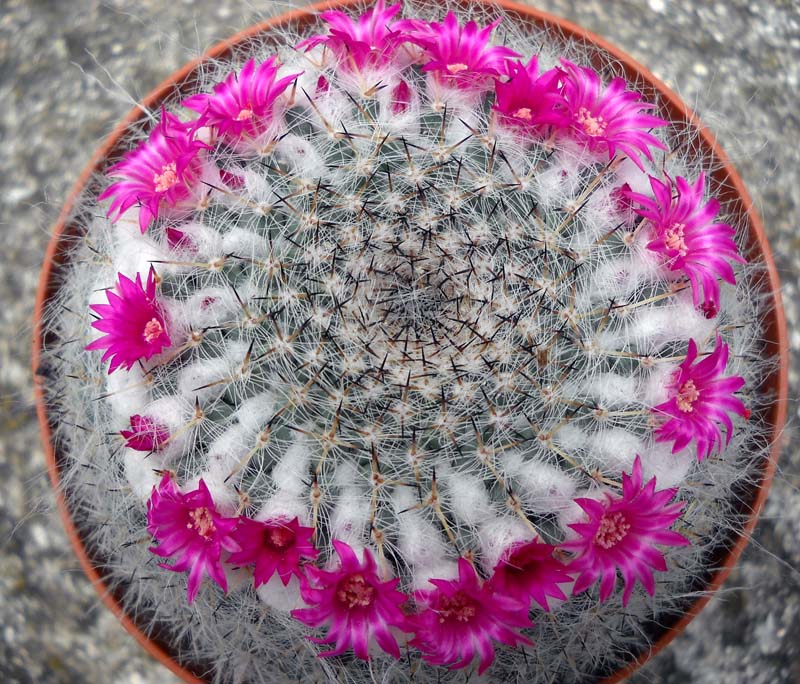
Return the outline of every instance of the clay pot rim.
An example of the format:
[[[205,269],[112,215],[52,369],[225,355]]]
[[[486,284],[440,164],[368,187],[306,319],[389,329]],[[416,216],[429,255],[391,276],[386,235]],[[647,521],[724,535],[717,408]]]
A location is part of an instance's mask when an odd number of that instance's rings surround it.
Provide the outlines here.
[[[780,449],[780,438],[787,414],[788,380],[788,345],[786,321],[781,301],[779,277],[761,220],[739,175],[713,136],[678,96],[641,64],[601,37],[567,20],[509,0],[478,0],[487,7],[496,6],[529,22],[558,29],[564,35],[597,47],[614,57],[623,67],[627,77],[642,81],[657,92],[664,106],[674,120],[686,122],[698,131],[700,143],[719,163],[713,176],[724,180],[726,199],[736,202],[749,221],[751,246],[758,250],[764,261],[769,288],[774,304],[767,327],[773,353],[779,361],[779,367],[770,379],[776,398],[771,411],[771,445],[769,455],[762,468],[762,479],[745,524],[733,547],[724,555],[718,569],[707,583],[704,595],[696,599],[681,617],[645,651],[630,663],[603,680],[603,684],[615,684],[623,680],[671,642],[702,609],[726,579],[748,542],[767,497],[775,472]],[[83,570],[105,604],[149,654],[189,684],[204,684],[205,680],[175,661],[159,642],[146,635],[126,613],[93,564],[74,523],[60,485],[60,470],[52,439],[45,392],[45,378],[38,374],[42,348],[42,319],[49,296],[54,288],[54,265],[60,262],[61,239],[68,227],[68,220],[76,200],[94,172],[99,169],[132,124],[145,117],[144,110],[135,106],[114,129],[85,167],[69,195],[55,225],[45,256],[35,301],[32,363],[37,414],[51,482],[55,492],[58,509],[71,544]],[[360,5],[363,0],[328,0],[276,16],[254,25],[218,43],[168,77],[144,98],[142,105],[150,111],[166,98],[206,60],[227,55],[236,47],[257,35],[286,24],[303,24],[314,20],[317,13],[331,9],[346,9]]]

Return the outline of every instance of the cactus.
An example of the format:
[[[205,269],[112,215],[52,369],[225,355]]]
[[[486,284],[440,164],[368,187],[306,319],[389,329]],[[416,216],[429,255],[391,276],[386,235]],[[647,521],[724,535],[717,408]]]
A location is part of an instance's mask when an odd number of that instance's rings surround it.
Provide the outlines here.
[[[143,630],[169,639],[177,659],[209,674],[214,682],[417,681],[581,681],[607,671],[646,649],[662,619],[687,607],[712,568],[714,552],[740,528],[736,493],[756,479],[768,446],[763,383],[772,365],[762,350],[762,263],[745,260],[748,236],[706,180],[714,161],[692,153],[692,129],[660,118],[658,103],[586,46],[479,7],[432,16],[432,8],[379,4],[354,18],[330,11],[300,34],[289,26],[245,44],[228,58],[201,64],[192,92],[176,93],[124,139],[129,151],[90,183],[74,213],[75,236],[44,324],[55,342],[45,350],[65,493],[104,576]]]

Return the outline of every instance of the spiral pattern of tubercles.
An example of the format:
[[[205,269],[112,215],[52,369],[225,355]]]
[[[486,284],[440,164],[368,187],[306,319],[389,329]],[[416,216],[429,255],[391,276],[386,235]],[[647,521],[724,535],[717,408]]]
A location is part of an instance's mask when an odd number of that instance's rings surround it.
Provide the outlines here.
[[[313,636],[350,667],[352,682],[367,681],[360,659],[380,668],[406,654],[436,666],[539,676],[524,663],[550,658],[543,670],[578,679],[640,637],[626,626],[630,596],[643,616],[679,601],[717,529],[739,454],[760,430],[739,397],[745,382],[757,389],[763,367],[744,361],[756,340],[755,302],[739,295],[749,284],[742,265],[716,308],[722,259],[740,261],[727,224],[711,223],[702,175],[678,207],[655,206],[665,198],[653,175],[684,197],[693,168],[638,95],[614,87],[638,124],[623,132],[599,89],[593,110],[587,69],[543,53],[539,61],[561,72],[538,75],[536,60],[515,67],[548,91],[548,107],[511,92],[509,110],[501,111],[493,87],[514,87],[511,69],[471,73],[474,54],[431,71],[423,69],[431,49],[420,26],[400,21],[381,34],[394,14],[379,3],[386,21],[360,27],[378,37],[366,53],[346,52],[329,36],[302,51],[257,52],[259,66],[222,64],[203,91],[227,104],[232,127],[209,123],[195,91],[186,125],[169,115],[156,133],[185,148],[180,166],[144,141],[129,162],[147,164],[151,178],[130,180],[121,161],[105,194],[119,215],[86,221],[84,241],[103,263],[64,300],[74,310],[94,310],[92,348],[116,355],[114,373],[107,375],[91,351],[73,354],[65,396],[90,390],[99,403],[65,408],[91,427],[93,445],[114,465],[102,477],[120,477],[133,536],[144,532],[174,565],[138,573],[148,578],[186,571],[192,611],[216,604],[228,626],[265,604],[275,640],[248,626],[238,655],[244,663],[298,636]],[[716,256],[681,271],[702,230],[713,231],[721,247]],[[269,79],[270,105],[237,98],[252,79]],[[141,320],[135,356],[124,340],[126,320]],[[508,46],[530,58],[530,38],[511,31]],[[522,598],[503,590],[503,571],[520,587],[537,586]],[[147,183],[150,200],[128,201],[134,181]],[[661,233],[651,213],[661,209],[670,221]],[[298,672],[323,667],[297,654]],[[257,131],[257,138],[231,137],[230,130]],[[528,560],[518,569],[505,562],[515,554]],[[512,63],[505,51],[485,63]],[[496,48],[476,42],[484,57]]]

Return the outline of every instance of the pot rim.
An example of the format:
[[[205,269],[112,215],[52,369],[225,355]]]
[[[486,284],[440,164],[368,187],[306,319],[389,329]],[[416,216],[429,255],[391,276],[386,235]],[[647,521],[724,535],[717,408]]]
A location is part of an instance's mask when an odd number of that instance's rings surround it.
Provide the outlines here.
[[[704,595],[696,599],[676,621],[647,649],[626,665],[602,680],[602,684],[618,684],[668,645],[704,607],[727,578],[747,544],[764,505],[775,474],[787,412],[788,384],[788,344],[786,320],[782,304],[780,280],[762,222],[738,173],[712,134],[686,104],[648,69],[600,36],[558,16],[509,0],[478,0],[482,5],[498,7],[529,22],[560,30],[565,37],[576,39],[608,53],[622,65],[626,77],[644,82],[658,94],[663,106],[674,120],[685,122],[697,130],[699,143],[719,162],[711,176],[721,181],[720,198],[733,203],[749,223],[750,247],[758,250],[765,265],[768,286],[773,302],[766,327],[770,353],[778,359],[778,367],[768,381],[776,396],[771,409],[771,444],[769,454],[762,468],[762,477],[744,525],[735,543],[721,559],[719,566],[706,585]],[[319,12],[332,9],[349,9],[363,4],[363,0],[326,0],[281,14],[253,25],[218,43],[167,77],[121,120],[88,162],[69,194],[55,224],[46,252],[38,285],[33,320],[32,364],[37,415],[50,478],[56,497],[57,507],[70,542],[84,572],[104,603],[148,653],[188,684],[205,684],[205,680],[173,659],[162,643],[146,634],[127,614],[94,565],[78,532],[60,485],[60,467],[53,443],[45,391],[46,379],[38,373],[43,345],[42,318],[50,295],[55,288],[54,266],[62,263],[61,240],[68,227],[68,221],[76,200],[93,173],[100,169],[107,157],[131,126],[171,94],[205,61],[227,55],[236,47],[257,35],[287,24],[304,24],[314,21]]]

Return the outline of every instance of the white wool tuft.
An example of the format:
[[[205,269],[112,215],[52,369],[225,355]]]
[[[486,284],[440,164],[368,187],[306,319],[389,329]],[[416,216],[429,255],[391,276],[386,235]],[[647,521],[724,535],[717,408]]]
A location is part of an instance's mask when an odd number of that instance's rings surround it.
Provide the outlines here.
[[[303,499],[296,496],[286,490],[282,489],[277,492],[269,499],[265,503],[261,508],[255,518],[262,521],[279,518],[293,520],[296,516],[300,525],[304,526],[308,526],[310,519],[307,502]]]
[[[239,425],[250,433],[254,434],[261,431],[266,428],[269,420],[274,415],[275,409],[275,401],[273,395],[269,392],[264,392],[253,396],[242,402],[239,408],[235,411],[234,415],[238,420]]]
[[[263,239],[263,237],[249,230],[243,229],[234,229],[223,237],[222,244],[222,250],[227,254],[232,254],[237,256],[257,259],[262,258],[268,255],[270,250],[268,245]]]
[[[647,406],[655,406],[664,402],[669,398],[669,388],[671,385],[678,368],[677,364],[669,363],[659,363],[651,369],[644,378],[639,387],[638,394],[640,401]]]
[[[529,541],[533,535],[532,530],[518,518],[505,516],[488,522],[481,526],[481,562],[485,572],[490,573],[494,568],[507,548],[518,542]]]
[[[641,453],[643,476],[647,481],[655,475],[658,489],[674,487],[681,485],[687,476],[696,466],[697,460],[695,455],[690,449],[685,449],[673,454],[671,445],[662,443],[655,443],[643,449]]]
[[[585,382],[584,390],[587,395],[597,401],[605,408],[619,408],[635,402],[637,383],[636,377],[630,375],[624,376],[617,373],[602,373]]]
[[[268,582],[259,586],[256,590],[258,597],[264,604],[273,609],[282,613],[288,613],[293,610],[306,607],[301,597],[300,592],[299,582],[296,576],[292,576],[288,584],[284,586],[278,574],[275,572]]]
[[[641,439],[623,429],[616,428],[600,430],[591,437],[591,447],[588,453],[593,461],[599,465],[603,472],[608,472],[618,476],[624,471],[630,473],[636,456],[645,448]]]
[[[448,547],[440,531],[422,511],[416,508],[417,502],[409,489],[400,488],[393,494],[393,506],[400,522],[398,546],[406,562],[411,568],[413,579],[413,586],[417,589],[431,589],[427,582],[430,577],[448,578],[457,576],[457,568],[455,575],[442,576],[434,573],[443,571],[452,573],[452,552]]]
[[[291,443],[280,460],[272,470],[272,479],[278,489],[296,495],[308,490],[307,483],[310,479],[309,465],[312,453],[310,444],[305,439],[300,439]]]
[[[354,468],[348,464],[342,464],[336,471],[336,477],[339,493],[331,518],[331,536],[345,542],[358,552],[366,546],[365,540],[370,518],[370,498],[366,488],[356,484],[358,475]]]
[[[114,229],[117,243],[117,249],[114,264],[115,270],[133,280],[140,274],[143,281],[145,281],[153,262],[163,262],[172,260],[172,255],[155,242],[148,234],[142,234],[138,224],[138,216],[135,223],[123,220],[117,223]],[[159,263],[157,270],[161,272],[175,272],[176,268],[168,264]],[[127,216],[133,216],[134,212],[128,212]]]
[[[587,448],[590,438],[586,431],[577,425],[568,423],[559,428],[553,436],[553,441],[562,449],[570,453],[577,452]]]
[[[204,329],[219,325],[230,319],[231,315],[240,310],[240,306],[232,292],[228,289],[209,287],[200,292],[194,294],[182,301],[171,300],[171,311],[175,311],[187,334],[192,330],[200,332]]]
[[[131,491],[138,499],[145,501],[149,498],[153,490],[163,477],[154,471],[163,467],[163,462],[158,454],[147,454],[140,451],[128,448],[123,448],[123,460],[126,479]]]
[[[148,386],[144,378],[144,374],[139,366],[132,366],[130,370],[120,367],[113,373],[109,374],[105,379],[105,391],[108,403],[116,415],[126,421],[132,415],[141,414],[148,402],[149,397]]]
[[[296,174],[302,178],[315,178],[324,167],[324,161],[312,143],[295,135],[290,134],[282,138],[277,146],[276,151],[285,162],[290,165]]]
[[[520,465],[514,476],[514,482],[518,484],[525,499],[526,506],[537,512],[548,512],[561,509],[570,503],[574,495],[577,486],[574,480],[562,470],[550,464],[532,459]]]
[[[705,340],[715,328],[715,321],[707,319],[689,300],[674,305],[640,309],[632,324],[631,335],[640,347],[647,348],[660,348],[670,341],[694,339]]]
[[[652,191],[650,183],[647,174],[643,174],[639,168],[629,159],[625,157],[617,168],[616,173],[620,181],[629,185],[632,191],[640,194],[651,195]],[[648,172],[652,175],[657,175],[657,170],[649,167]],[[652,166],[648,164],[648,167]]]
[[[444,481],[448,494],[448,505],[458,518],[471,525],[478,525],[487,520],[493,518],[496,514],[491,505],[482,481],[465,473],[451,472]]]
[[[228,428],[217,437],[208,448],[207,469],[223,479],[227,477],[237,465],[250,451],[254,446],[253,432],[238,424]]]

